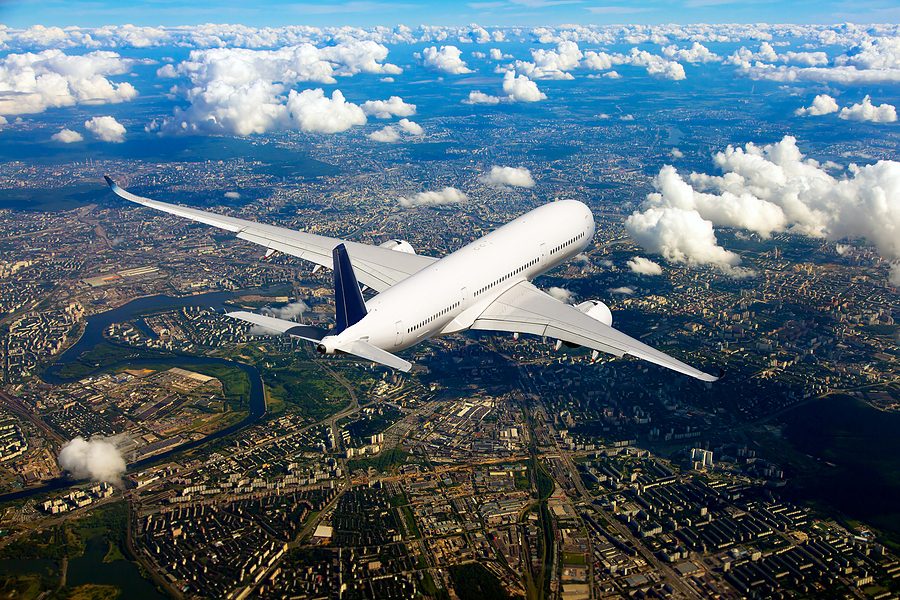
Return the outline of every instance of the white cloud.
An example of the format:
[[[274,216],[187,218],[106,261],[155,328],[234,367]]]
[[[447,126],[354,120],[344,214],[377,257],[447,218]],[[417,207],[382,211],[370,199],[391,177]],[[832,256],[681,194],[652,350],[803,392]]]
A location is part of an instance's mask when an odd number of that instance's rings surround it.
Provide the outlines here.
[[[680,49],[674,45],[663,48],[663,56],[669,59],[673,59],[680,62],[699,63],[707,63],[722,60],[720,57],[698,42],[696,40],[690,49]]]
[[[117,103],[130,100],[139,94],[129,82],[112,83],[107,76],[126,74],[137,61],[121,58],[116,52],[98,51],[78,56],[69,56],[59,50],[46,50],[40,53],[10,54],[0,61],[0,114],[12,115],[41,113],[48,108],[85,104],[98,104]]]
[[[836,244],[835,250],[838,255],[843,256],[852,250],[852,246],[848,245],[840,244]]]
[[[508,94],[510,100],[518,102],[535,102],[546,99],[547,96],[539,90],[536,84],[524,75],[515,76],[514,72],[507,72],[503,81],[503,91]]]
[[[723,271],[740,263],[738,257],[718,246],[712,226],[726,226],[754,231],[764,237],[783,231],[831,240],[863,238],[874,244],[880,254],[890,262],[900,259],[900,162],[883,160],[863,167],[852,165],[839,177],[832,176],[833,165],[823,165],[802,155],[793,137],[787,136],[780,142],[762,147],[748,144],[743,148],[730,147],[714,156],[714,162],[723,174],[719,176],[691,173],[688,184],[671,166],[663,167],[655,181],[658,192],[649,195],[642,207],[643,212],[632,215],[625,224],[630,234],[646,248],[676,262],[724,265]],[[732,269],[731,274],[743,274]]]
[[[93,118],[85,122],[85,128],[93,134],[97,138],[106,142],[119,143],[124,142],[126,131],[125,127],[120,124],[111,116],[102,116]]]
[[[495,105],[501,102],[501,98],[494,96],[485,94],[479,91],[471,91],[467,100],[463,100],[463,103],[468,104],[478,104]]]
[[[224,197],[230,199],[240,199],[242,195],[238,192],[232,191],[227,191],[229,192],[225,192]]]
[[[834,98],[826,94],[822,94],[815,97],[811,106],[795,110],[795,115],[800,116],[818,116],[837,112],[839,108],[837,103]]]
[[[490,186],[512,186],[528,188],[534,187],[535,183],[529,170],[524,167],[507,167],[493,166],[490,172],[479,177],[480,182]]]
[[[401,206],[405,207],[409,207],[421,205],[436,205],[457,203],[468,200],[467,195],[460,191],[452,187],[446,187],[438,192],[433,191],[429,192],[422,192],[417,194],[411,198],[399,197],[398,200]]]
[[[189,58],[176,66],[166,65],[157,72],[160,77],[186,77],[191,84],[175,86],[174,93],[190,102],[188,109],[176,108],[173,116],[162,125],[161,131],[168,134],[187,132],[228,133],[246,135],[293,127],[312,132],[337,132],[365,122],[365,113],[355,104],[345,103],[339,91],[330,101],[322,98],[322,90],[291,91],[286,99],[284,93],[290,86],[303,82],[336,83],[335,76],[351,76],[358,73],[395,74],[402,72],[399,67],[383,62],[388,53],[387,48],[373,41],[352,40],[320,49],[307,42],[273,50],[252,50],[240,48],[220,48],[192,51]],[[389,101],[374,101],[368,106],[376,113],[408,115],[416,108],[393,96]],[[320,110],[320,115],[310,115],[310,110]],[[330,124],[320,125],[330,119]]]
[[[889,273],[889,284],[895,287],[900,288],[900,262],[896,262],[891,265]]]
[[[630,268],[633,273],[650,276],[657,275],[662,275],[662,270],[660,265],[646,258],[637,256],[630,260],[625,264]]]
[[[313,90],[305,90],[301,93],[291,90],[286,107],[294,126],[303,131],[319,133],[334,133],[344,131],[355,125],[361,125],[366,123],[366,117],[361,108],[355,104],[346,102],[341,92],[336,89],[332,94],[331,100],[325,96],[322,88]]]
[[[667,60],[661,57],[633,47],[627,56],[625,62],[631,65],[645,67],[649,75],[656,78],[671,80],[682,80],[686,78],[684,67],[678,62]]]
[[[459,74],[470,73],[473,71],[468,68],[465,62],[460,59],[461,52],[456,46],[442,46],[439,51],[436,47],[432,46],[424,49],[421,53],[416,53],[415,55],[427,69],[450,74]]]
[[[617,72],[615,71],[610,71],[608,72],[603,74],[602,77],[610,79],[621,79],[622,76]]]
[[[882,104],[876,108],[870,101],[870,96],[866,95],[862,102],[842,109],[839,115],[840,119],[859,121],[870,121],[878,123],[884,123],[897,121],[897,114],[894,106],[887,104]]]
[[[57,133],[52,135],[51,140],[67,144],[83,141],[83,136],[79,133],[69,129],[64,128]]]
[[[536,49],[531,50],[533,62],[516,61],[514,69],[518,73],[523,74],[532,79],[573,79],[572,75],[567,72],[578,67],[583,55],[576,43],[571,41],[560,42],[556,50]]]
[[[386,119],[395,116],[406,117],[416,114],[416,105],[404,102],[400,97],[392,96],[386,101],[379,100],[375,101],[367,101],[360,106],[366,115],[374,116],[380,119]]]
[[[496,48],[492,48],[489,52],[490,59],[495,61],[504,60],[509,60],[513,59],[513,56],[509,54],[504,54],[501,50]]]
[[[642,213],[636,212],[625,221],[626,231],[647,251],[659,254],[671,262],[686,263],[692,266],[705,265],[716,266],[726,273],[731,273],[735,267],[742,262],[739,256],[719,246],[710,221],[704,220],[696,210],[684,210],[680,208],[667,208],[663,209],[649,208]]]
[[[78,479],[89,478],[93,481],[101,481],[121,486],[121,477],[126,469],[126,463],[117,446],[118,437],[106,438],[97,435],[89,441],[85,441],[83,437],[77,437],[69,441],[61,448],[58,460],[60,467]]]
[[[398,122],[398,126],[408,133],[415,136],[420,136],[424,135],[424,130],[421,126],[416,123],[405,118],[403,118]]]
[[[674,158],[682,158],[684,157],[684,153],[677,148],[672,148],[670,152],[671,156]]]
[[[262,309],[262,313],[279,319],[288,320],[292,320],[295,318],[299,318],[303,313],[308,311],[309,307],[301,300],[299,300],[281,307],[266,307]]]
[[[547,292],[549,295],[563,303],[569,303],[574,299],[575,294],[570,291],[563,288],[557,287],[552,287],[547,290]]]
[[[611,288],[607,291],[612,295],[620,295],[627,296],[635,294],[635,290],[631,287],[623,286],[624,287]]]
[[[377,142],[390,143],[395,142],[400,139],[400,135],[396,128],[392,126],[387,126],[379,130],[375,131],[368,135],[369,139]]]

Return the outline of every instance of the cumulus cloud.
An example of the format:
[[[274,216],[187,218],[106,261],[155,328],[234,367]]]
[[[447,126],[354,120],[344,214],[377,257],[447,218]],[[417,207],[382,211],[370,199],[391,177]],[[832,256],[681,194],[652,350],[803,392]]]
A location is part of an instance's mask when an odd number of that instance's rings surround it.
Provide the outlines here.
[[[662,275],[662,270],[660,265],[644,257],[635,257],[626,263],[633,273],[644,275]]]
[[[366,117],[362,109],[355,104],[346,102],[343,95],[339,90],[335,90],[330,99],[325,96],[322,88],[312,90],[305,90],[301,93],[291,90],[286,107],[294,127],[306,132],[325,133],[334,133],[344,131],[355,125],[361,125],[366,123]]]
[[[730,147],[714,156],[714,162],[724,175],[719,176],[691,173],[687,182],[670,165],[662,168],[654,183],[658,192],[649,195],[641,210],[627,219],[626,229],[645,248],[675,262],[716,265],[733,275],[746,275],[746,271],[735,270],[740,258],[717,245],[712,225],[731,227],[753,231],[764,237],[782,231],[825,239],[864,238],[874,244],[881,256],[890,261],[900,261],[900,162],[882,161],[866,166],[851,165],[844,173],[834,176],[828,172],[834,165],[821,165],[800,152],[793,137],[786,136],[781,142],[761,147],[749,143],[743,148]]]
[[[366,115],[374,116],[380,119],[386,119],[394,116],[407,117],[416,114],[416,104],[405,103],[400,97],[392,96],[386,101],[367,101],[360,106]]]
[[[501,50],[496,48],[492,48],[489,52],[490,60],[509,60],[513,58],[513,56],[509,54],[504,54]]]
[[[77,437],[65,444],[61,449],[58,459],[60,467],[78,479],[89,478],[93,481],[104,482],[112,484],[121,485],[121,477],[126,469],[126,461],[117,447],[118,437],[105,438],[100,436],[95,436],[89,442],[81,437]]]
[[[336,90],[329,101],[320,89],[298,92],[292,89],[286,98],[284,93],[290,86],[303,82],[336,83],[335,76],[351,76],[358,73],[395,74],[402,72],[399,67],[383,62],[388,53],[387,48],[375,42],[354,40],[323,48],[307,43],[271,50],[253,50],[238,48],[220,48],[192,51],[189,58],[176,66],[166,65],[157,71],[160,77],[185,77],[189,85],[176,85],[173,89],[175,95],[190,102],[187,108],[176,108],[173,116],[162,125],[161,131],[168,134],[187,133],[235,133],[239,135],[259,134],[285,128],[295,128],[310,132],[334,133],[365,122],[365,112],[355,104],[345,103],[342,94]],[[403,102],[400,98],[393,97],[387,101],[374,101],[366,107],[379,116],[384,113],[401,116],[415,113],[415,106]]]
[[[225,198],[232,199],[240,199],[242,195],[238,192],[233,191],[229,191],[224,194]]]
[[[565,41],[559,44],[555,50],[539,49],[532,49],[532,62],[516,61],[514,67],[515,71],[532,79],[573,79],[572,75],[568,72],[577,67],[584,56],[575,42]]]
[[[536,102],[547,98],[547,96],[538,89],[537,85],[526,76],[522,75],[517,76],[511,71],[505,74],[503,82],[503,89],[511,101],[520,102]]]
[[[463,103],[468,104],[476,104],[495,105],[500,103],[501,99],[495,96],[485,94],[479,91],[471,91],[467,100],[463,100]]]
[[[851,107],[846,107],[842,109],[839,115],[840,119],[859,121],[869,121],[879,123],[893,122],[897,120],[897,114],[894,106],[887,104],[882,104],[877,107],[871,103],[870,96],[866,95],[862,102],[855,104]]]
[[[684,157],[684,153],[677,148],[672,148],[670,152],[671,156],[674,158],[682,158]]]
[[[620,295],[627,296],[635,294],[635,290],[631,287],[623,286],[624,287],[611,288],[607,291],[612,295]]]
[[[843,256],[849,252],[852,248],[852,246],[843,244],[836,244],[835,250],[838,255]]]
[[[97,138],[105,142],[118,143],[124,142],[126,131],[125,127],[120,124],[111,116],[102,116],[93,118],[85,122],[85,128],[93,134]]]
[[[267,307],[263,308],[262,313],[279,319],[290,320],[301,317],[304,312],[309,310],[308,305],[301,300],[299,300],[281,307]]]
[[[373,132],[368,135],[369,139],[378,142],[390,143],[398,141],[400,139],[400,135],[396,128],[392,126],[387,126],[378,131]]]
[[[720,268],[723,272],[730,273],[742,262],[739,256],[719,246],[713,230],[713,223],[703,219],[696,210],[685,210],[678,208],[669,208],[661,209],[651,208],[642,213],[636,212],[625,221],[626,231],[647,251],[659,254],[671,262],[684,263],[692,266],[711,265]]]
[[[415,57],[420,60],[423,66],[427,69],[434,71],[450,74],[463,74],[473,72],[467,66],[464,61],[460,59],[461,52],[456,46],[441,46],[440,50],[433,46],[424,49],[421,53],[415,53]]]
[[[136,61],[122,58],[114,52],[97,51],[78,56],[68,56],[60,50],[46,50],[40,53],[10,54],[0,61],[0,115],[36,114],[52,107],[60,107],[78,104],[97,104],[118,103],[132,99],[139,94],[129,82],[114,83],[106,77],[128,73]]]
[[[895,287],[900,288],[900,262],[896,262],[891,265],[889,273],[889,284]]]
[[[815,97],[810,107],[799,108],[795,111],[795,115],[800,116],[818,116],[837,112],[839,108],[837,103],[834,98],[826,94],[822,94]]]
[[[52,135],[51,140],[67,144],[83,141],[83,136],[79,133],[64,127],[62,130],[57,133]]]
[[[676,60],[680,62],[699,63],[706,63],[720,61],[721,57],[712,52],[706,47],[695,41],[690,49],[679,49],[676,45],[671,45],[663,48],[663,56],[667,58]]]
[[[547,290],[547,292],[549,295],[558,300],[565,303],[569,303],[574,299],[575,294],[570,291],[563,288],[557,287],[552,287]]]
[[[490,172],[479,177],[480,182],[490,186],[511,186],[529,188],[533,187],[535,183],[529,170],[524,167],[507,167],[493,166]]]
[[[398,126],[405,131],[410,134],[416,136],[420,136],[424,135],[424,130],[421,126],[416,123],[405,118],[403,118],[398,122]]]
[[[632,48],[626,59],[626,63],[631,65],[645,67],[649,75],[656,78],[671,80],[682,80],[686,78],[684,67],[678,62],[667,60],[659,56],[636,48]]]
[[[407,208],[422,205],[437,205],[458,203],[469,199],[466,194],[452,187],[446,187],[440,191],[421,192],[411,198],[401,197],[398,198],[400,205]]]

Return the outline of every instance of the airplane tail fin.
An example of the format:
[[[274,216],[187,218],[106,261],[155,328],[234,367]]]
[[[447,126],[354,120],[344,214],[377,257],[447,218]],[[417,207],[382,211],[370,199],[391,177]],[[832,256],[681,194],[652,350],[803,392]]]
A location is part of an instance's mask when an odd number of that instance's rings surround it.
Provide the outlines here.
[[[333,249],[333,268],[335,295],[336,325],[335,333],[339,333],[360,321],[367,313],[365,305],[359,285],[350,262],[349,256],[343,243]]]

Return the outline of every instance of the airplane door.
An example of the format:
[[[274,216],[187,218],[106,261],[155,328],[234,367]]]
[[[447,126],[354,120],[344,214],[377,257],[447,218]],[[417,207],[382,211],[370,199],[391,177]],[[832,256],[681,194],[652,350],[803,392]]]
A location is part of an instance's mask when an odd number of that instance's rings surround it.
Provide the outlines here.
[[[540,256],[541,265],[546,267],[547,261],[548,256],[546,243],[541,243],[540,246],[541,258]]]
[[[402,321],[396,321],[396,335],[395,346],[401,346],[403,342],[404,330]]]
[[[467,287],[462,287],[461,290],[461,307],[464,311],[467,308],[468,304],[468,296]]]

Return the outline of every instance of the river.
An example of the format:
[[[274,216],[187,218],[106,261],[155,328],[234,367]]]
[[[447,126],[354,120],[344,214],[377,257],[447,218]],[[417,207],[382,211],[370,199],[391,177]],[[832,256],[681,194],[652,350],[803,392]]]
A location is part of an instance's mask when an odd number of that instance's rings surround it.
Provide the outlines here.
[[[63,365],[76,359],[83,353],[93,349],[97,344],[105,342],[103,332],[112,324],[130,321],[138,314],[165,307],[208,306],[219,309],[223,307],[223,301],[235,296],[235,292],[214,292],[206,294],[177,298],[161,295],[139,298],[113,310],[93,315],[87,319],[85,330],[78,342],[68,349],[42,376],[43,381],[57,385],[72,382],[59,378],[58,373]],[[106,366],[101,370],[108,370],[131,364],[185,366],[209,364],[219,364],[236,367],[245,372],[250,380],[249,415],[242,421],[203,438],[183,444],[165,452],[151,456],[128,465],[128,470],[132,472],[142,467],[231,434],[251,424],[265,414],[266,408],[263,384],[259,371],[254,366],[218,358],[180,355],[160,358],[142,358]],[[0,495],[0,503],[29,497],[36,494],[64,488],[76,483],[68,477],[60,477],[41,486]]]

